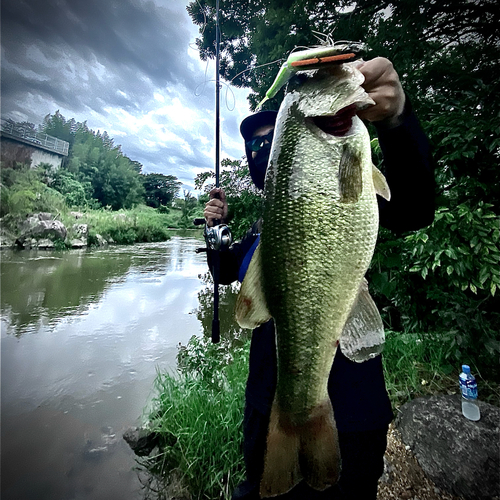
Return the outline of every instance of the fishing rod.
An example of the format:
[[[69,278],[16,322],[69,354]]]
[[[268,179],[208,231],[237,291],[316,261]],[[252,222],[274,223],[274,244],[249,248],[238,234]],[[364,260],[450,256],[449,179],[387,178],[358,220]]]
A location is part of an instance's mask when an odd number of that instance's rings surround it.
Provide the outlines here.
[[[232,241],[231,233],[227,225],[223,224],[221,220],[214,220],[212,228],[205,225],[204,235],[206,243],[206,248],[197,249],[197,252],[203,251],[210,252],[210,269],[214,283],[214,293],[212,331],[211,335],[212,343],[218,343],[220,339],[219,304],[220,251],[228,248]],[[219,189],[220,143],[220,78],[219,74],[220,62],[220,39],[219,16],[219,0],[216,0],[216,76],[215,131],[215,187]],[[205,219],[194,219],[196,225],[205,223]],[[219,193],[214,196],[220,198]]]

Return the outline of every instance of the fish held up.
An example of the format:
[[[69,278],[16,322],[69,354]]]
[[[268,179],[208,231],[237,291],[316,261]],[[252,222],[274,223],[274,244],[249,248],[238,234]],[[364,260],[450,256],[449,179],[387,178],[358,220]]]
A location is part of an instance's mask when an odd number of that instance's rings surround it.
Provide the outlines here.
[[[362,88],[363,76],[356,67],[358,62],[322,66],[297,74],[291,82],[278,114],[272,150],[265,181],[265,204],[261,237],[242,284],[236,307],[236,319],[244,328],[253,328],[273,318],[275,322],[278,366],[277,386],[271,413],[260,493],[263,498],[285,494],[303,479],[314,489],[323,490],[337,482],[340,472],[340,456],[336,426],[327,387],[334,356],[344,331],[355,340],[350,346],[364,345],[359,339],[368,332],[383,333],[380,316],[369,294],[364,277],[372,258],[378,231],[378,211],[376,193],[389,200],[390,194],[384,176],[372,165],[369,134],[363,123],[355,114],[355,110],[374,103]],[[377,354],[376,348],[368,348],[359,361]]]

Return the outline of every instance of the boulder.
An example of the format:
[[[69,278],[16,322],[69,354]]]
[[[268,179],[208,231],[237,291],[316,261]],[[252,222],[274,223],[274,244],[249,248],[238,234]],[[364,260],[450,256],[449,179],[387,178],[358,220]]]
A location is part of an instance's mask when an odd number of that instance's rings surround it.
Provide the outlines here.
[[[469,500],[498,499],[500,495],[500,408],[481,401],[478,402],[482,418],[476,422],[470,421],[462,415],[460,394],[450,396],[435,396],[416,399],[402,406],[396,421],[396,427],[400,431],[404,443],[410,447],[423,470],[438,487],[451,493]]]
[[[127,430],[123,435],[124,440],[128,443],[130,447],[137,456],[146,456],[150,454],[156,446],[160,445],[161,441],[161,437],[159,434],[144,428],[132,427]]]
[[[100,234],[96,234],[95,237],[95,238],[97,245],[101,247],[107,245],[108,243]]]
[[[72,216],[76,219],[82,218],[84,214],[81,212],[75,211],[71,211],[70,214]]]
[[[88,245],[88,224],[74,224],[71,231],[74,237],[70,241],[70,246],[73,248],[82,248]]]
[[[49,239],[39,239],[37,243],[37,248],[42,249],[54,249],[54,242]]]
[[[35,220],[35,217],[31,217],[26,220],[23,228],[26,228],[16,240],[16,244],[26,248],[28,240],[52,239],[50,240],[59,239],[63,240],[66,238],[67,232],[66,228],[62,222],[54,220]]]

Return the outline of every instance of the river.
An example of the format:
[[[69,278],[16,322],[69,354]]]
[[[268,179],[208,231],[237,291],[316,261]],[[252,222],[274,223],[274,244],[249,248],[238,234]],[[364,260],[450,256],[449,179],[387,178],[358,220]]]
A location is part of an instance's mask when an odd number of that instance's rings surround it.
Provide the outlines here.
[[[167,242],[82,251],[56,252],[30,251],[2,251],[1,256],[1,496],[3,500],[94,500],[99,499],[142,500],[151,494],[141,486],[133,453],[121,436],[126,429],[140,423],[143,412],[153,397],[153,384],[157,369],[175,371],[178,343],[185,344],[192,335],[201,335],[204,330],[198,317],[199,295],[207,297],[207,289],[199,276],[207,271],[205,255],[194,252],[204,241],[195,238],[174,236]]]

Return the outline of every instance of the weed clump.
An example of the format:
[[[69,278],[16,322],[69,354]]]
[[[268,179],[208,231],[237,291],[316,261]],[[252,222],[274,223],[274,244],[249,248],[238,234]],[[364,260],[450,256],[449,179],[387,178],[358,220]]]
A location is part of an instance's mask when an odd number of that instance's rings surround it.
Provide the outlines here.
[[[212,498],[230,499],[232,490],[244,479],[244,468],[241,447],[245,384],[248,373],[249,341],[237,348],[223,343],[215,345],[205,338],[192,337],[186,346],[178,346],[178,374],[158,373],[155,383],[156,396],[149,414],[149,428],[168,444],[160,447],[158,454],[140,460],[141,465],[156,477],[165,491],[174,482],[187,489],[193,499]]]

